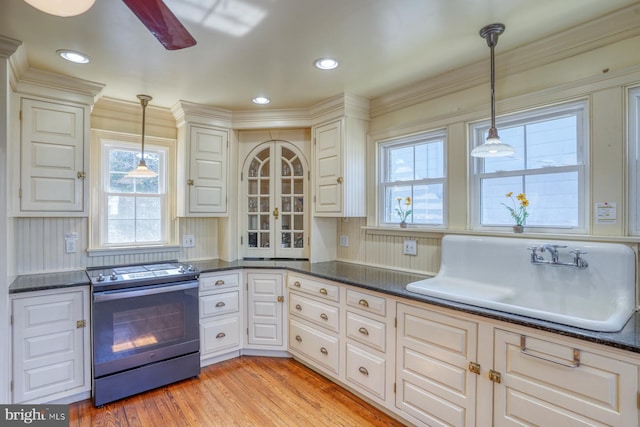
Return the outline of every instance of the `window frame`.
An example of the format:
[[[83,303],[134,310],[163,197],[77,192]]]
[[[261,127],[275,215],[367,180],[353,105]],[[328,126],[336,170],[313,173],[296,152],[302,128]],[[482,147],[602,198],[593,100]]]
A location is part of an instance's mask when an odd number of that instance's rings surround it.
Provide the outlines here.
[[[589,206],[590,122],[589,104],[588,99],[580,99],[551,105],[546,105],[507,115],[496,118],[496,125],[499,133],[501,127],[532,123],[541,118],[553,119],[571,112],[577,112],[577,161],[576,165],[552,167],[555,173],[574,171],[578,172],[578,223],[576,227],[524,225],[527,232],[544,233],[550,233],[585,234],[589,232],[590,210]],[[480,173],[483,167],[484,159],[471,157],[469,154],[470,217],[469,222],[471,229],[477,231],[506,231],[516,224],[502,225],[482,225],[481,220],[481,187],[482,179],[486,177],[519,177],[538,175],[548,173],[548,168],[527,169],[512,171],[502,171],[487,173]],[[483,135],[487,132],[490,126],[490,119],[468,123],[469,141],[468,153],[478,144],[484,143]]]
[[[428,178],[420,180],[402,181],[397,181],[397,183],[404,183],[412,187],[416,185],[442,183],[443,204],[442,211],[442,224],[406,223],[412,228],[441,230],[448,228],[448,180],[447,155],[448,149],[447,132],[445,128],[441,129],[421,132],[409,135],[400,136],[377,141],[378,169],[376,210],[377,214],[377,224],[381,227],[390,227],[397,226],[399,222],[385,222],[385,197],[387,187],[393,186],[392,182],[387,180],[387,176],[389,156],[388,153],[390,148],[413,146],[436,141],[442,141],[442,166],[443,174],[441,178]]]
[[[627,88],[627,155],[628,177],[628,223],[627,227],[629,236],[640,236],[640,195],[637,194],[640,189],[640,86]]]
[[[145,136],[145,155],[155,151],[163,151],[164,161],[163,194],[152,193],[152,197],[156,196],[161,198],[162,208],[161,240],[150,242],[106,243],[107,221],[107,198],[110,193],[107,186],[109,177],[109,160],[108,151],[113,148],[127,150],[140,151],[140,136],[110,131],[92,131],[92,154],[90,230],[89,255],[93,252],[99,253],[103,251],[117,252],[132,250],[137,251],[141,250],[168,249],[174,249],[177,245],[177,237],[175,215],[175,187],[176,171],[175,167],[176,143],[174,139]],[[135,197],[148,197],[142,194],[131,194]]]

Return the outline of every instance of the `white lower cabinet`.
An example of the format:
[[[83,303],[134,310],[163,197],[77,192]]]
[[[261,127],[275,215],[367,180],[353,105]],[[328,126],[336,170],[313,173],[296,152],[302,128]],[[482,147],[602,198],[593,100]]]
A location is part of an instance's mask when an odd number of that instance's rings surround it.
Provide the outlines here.
[[[65,403],[90,397],[91,382],[90,371],[89,287],[75,287],[69,290],[42,291],[11,295],[12,325],[13,366],[12,378],[13,403],[37,403],[54,402]]]
[[[237,271],[232,272],[206,273],[201,275],[199,281],[200,341],[201,365],[205,366],[219,361],[238,356],[241,348],[241,338],[243,305],[241,296],[240,277],[241,273]]]
[[[247,289],[247,340],[245,348],[261,350],[286,350],[284,311],[284,272],[261,272],[251,271],[246,273]]]
[[[476,419],[476,384],[478,376],[469,370],[469,362],[475,362],[477,355],[477,323],[441,313],[399,303],[397,310],[396,407],[414,419],[430,426],[474,426]]]
[[[494,426],[638,426],[638,365],[621,360],[581,344],[569,345],[567,341],[548,336],[511,332],[495,328],[495,371],[500,374],[500,382],[494,385]]]

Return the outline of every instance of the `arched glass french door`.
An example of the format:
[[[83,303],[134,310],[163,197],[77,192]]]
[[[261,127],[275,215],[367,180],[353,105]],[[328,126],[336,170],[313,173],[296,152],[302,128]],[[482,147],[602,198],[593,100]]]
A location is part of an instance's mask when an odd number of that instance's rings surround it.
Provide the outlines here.
[[[244,257],[253,258],[308,258],[308,204],[306,198],[308,184],[307,179],[307,163],[296,147],[285,141],[270,141],[257,146],[245,160],[242,175],[244,193],[242,214],[244,218],[244,233],[241,243],[244,249]]]

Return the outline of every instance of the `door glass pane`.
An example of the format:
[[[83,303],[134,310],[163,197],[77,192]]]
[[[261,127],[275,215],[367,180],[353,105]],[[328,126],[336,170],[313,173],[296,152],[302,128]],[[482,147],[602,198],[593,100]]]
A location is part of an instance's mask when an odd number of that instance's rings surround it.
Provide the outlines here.
[[[291,212],[291,197],[287,196],[283,196],[282,198],[282,202],[281,206],[282,212]]]
[[[291,233],[289,232],[282,232],[281,234],[282,236],[281,247],[284,248],[291,248]]]

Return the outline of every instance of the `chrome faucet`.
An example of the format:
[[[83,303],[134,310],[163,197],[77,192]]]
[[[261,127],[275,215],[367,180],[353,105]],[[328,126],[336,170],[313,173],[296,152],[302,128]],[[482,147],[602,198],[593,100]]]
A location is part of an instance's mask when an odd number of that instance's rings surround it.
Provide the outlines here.
[[[573,263],[560,262],[558,249],[568,247],[565,245],[559,245],[547,243],[544,243],[540,245],[535,245],[527,248],[531,253],[531,263],[535,265],[567,266],[580,269],[584,269],[588,267],[588,262],[580,256],[587,253],[578,249],[569,252],[573,255]],[[545,251],[550,253],[551,259],[547,261],[539,254],[545,252]]]
[[[555,263],[554,264],[559,262],[559,255],[558,248],[565,248],[568,246],[564,245],[558,245],[546,243],[543,243],[540,247],[540,252],[543,252],[548,251],[551,255],[551,263]]]

